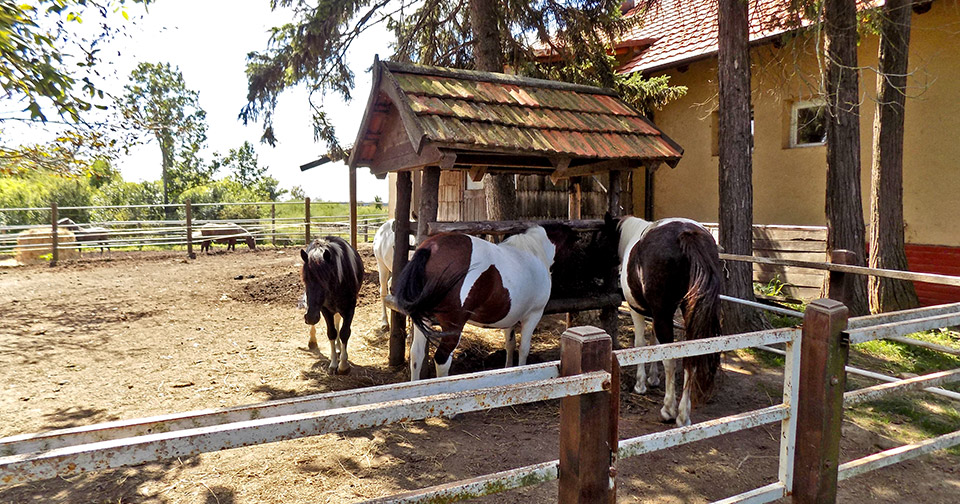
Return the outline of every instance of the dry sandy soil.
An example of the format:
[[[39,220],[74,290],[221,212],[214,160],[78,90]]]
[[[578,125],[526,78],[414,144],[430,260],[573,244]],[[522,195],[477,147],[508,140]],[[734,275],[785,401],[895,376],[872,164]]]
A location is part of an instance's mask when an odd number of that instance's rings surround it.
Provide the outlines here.
[[[222,407],[321,392],[405,381],[408,371],[387,368],[386,335],[381,332],[374,262],[368,246],[363,249],[368,272],[349,349],[354,371],[348,376],[327,375],[327,357],[307,351],[307,328],[295,303],[300,293],[297,249],[218,252],[187,261],[182,253],[115,253],[53,268],[39,266],[0,269],[0,436],[197,409]],[[0,488],[0,503],[68,502],[155,503],[351,502],[557,458],[558,401],[331,435],[320,436],[27,484]],[[707,502],[772,482],[776,479],[779,428],[770,426],[619,462],[619,502]],[[954,503],[960,493],[960,458],[937,453],[841,483],[841,502]],[[714,400],[694,411],[695,422],[779,403],[781,376],[743,355],[725,355],[723,378]],[[472,330],[467,335],[451,372],[458,373],[502,366],[503,354],[498,333]],[[670,428],[659,421],[660,389],[645,397],[624,393],[621,408],[621,438]],[[849,459],[893,446],[892,442],[849,423],[844,426],[843,459]],[[554,318],[545,321],[535,336],[533,361],[557,359],[562,322]],[[554,503],[556,483],[486,497],[485,502]],[[626,342],[630,317],[622,317],[621,332]]]

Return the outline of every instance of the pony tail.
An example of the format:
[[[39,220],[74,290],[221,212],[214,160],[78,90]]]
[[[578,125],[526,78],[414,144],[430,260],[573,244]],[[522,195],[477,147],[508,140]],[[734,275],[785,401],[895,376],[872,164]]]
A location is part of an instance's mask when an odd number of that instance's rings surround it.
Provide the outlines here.
[[[427,278],[426,266],[430,258],[431,252],[429,248],[421,248],[416,251],[413,256],[396,279],[396,289],[395,300],[398,308],[410,317],[414,325],[430,338],[440,334],[431,327],[430,317],[436,308],[453,288],[465,277],[465,273],[459,274],[448,274],[447,269],[437,278]]]
[[[699,339],[717,336],[721,333],[720,312],[721,268],[716,243],[710,235],[700,230],[686,230],[679,235],[680,250],[690,263],[690,283],[686,294],[683,299],[685,328],[689,339]],[[710,397],[720,365],[720,353],[715,353],[693,357],[684,358],[684,369],[692,373],[694,384],[692,392],[692,400],[694,404],[702,402]]]

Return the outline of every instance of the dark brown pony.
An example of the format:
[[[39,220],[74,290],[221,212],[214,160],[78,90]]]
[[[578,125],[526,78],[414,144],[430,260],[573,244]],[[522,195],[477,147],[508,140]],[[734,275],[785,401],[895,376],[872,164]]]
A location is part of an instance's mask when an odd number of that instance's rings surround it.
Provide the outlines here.
[[[357,252],[343,239],[332,236],[315,239],[305,250],[301,249],[301,256],[303,261],[302,278],[305,288],[307,312],[304,317],[305,323],[311,326],[309,348],[318,349],[314,327],[320,320],[321,314],[326,324],[331,351],[329,370],[331,374],[348,374],[350,370],[347,350],[347,346],[351,333],[351,326],[364,273],[362,260]]]
[[[621,288],[630,307],[635,329],[635,346],[644,346],[644,322],[641,312],[652,316],[657,343],[669,343],[674,341],[673,315],[679,307],[683,312],[686,340],[714,337],[720,334],[720,295],[722,287],[721,265],[717,245],[712,235],[700,224],[687,219],[665,219],[651,223],[635,217],[625,217],[617,223],[608,217],[607,226],[618,225],[620,230]],[[674,379],[674,360],[664,361],[666,383],[662,417],[666,422],[675,419],[679,426],[689,425],[692,404],[705,400],[711,391],[720,362],[719,353],[683,358],[684,377],[683,390],[678,409]],[[637,371],[636,393],[645,393],[647,384],[657,385],[655,367],[648,381],[644,365],[640,364]]]
[[[69,218],[63,218],[58,221],[58,226],[74,233],[76,240],[81,243],[86,242],[100,245],[100,253],[103,254],[104,248],[109,249],[109,230],[104,227],[86,225],[82,227]]]

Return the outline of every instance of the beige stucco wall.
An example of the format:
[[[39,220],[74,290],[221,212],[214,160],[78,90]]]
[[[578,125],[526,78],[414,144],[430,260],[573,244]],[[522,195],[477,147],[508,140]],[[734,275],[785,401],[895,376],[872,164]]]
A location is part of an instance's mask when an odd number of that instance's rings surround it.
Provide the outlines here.
[[[960,246],[960,108],[960,12],[956,0],[934,2],[931,12],[913,18],[904,149],[904,208],[908,243]],[[823,225],[826,163],[824,146],[788,148],[789,117],[792,101],[817,97],[818,65],[813,37],[806,37],[778,49],[768,44],[752,50],[752,80],[755,127],[753,167],[755,224]],[[718,213],[718,159],[715,153],[715,122],[712,117],[717,103],[716,59],[691,63],[684,73],[670,69],[671,84],[688,86],[688,95],[656,112],[655,122],[685,149],[683,159],[675,169],[660,167],[655,176],[655,218],[682,216],[715,223]],[[876,81],[877,37],[869,34],[861,42],[859,50],[862,102],[861,136],[862,192],[865,219],[869,215],[870,173]],[[643,208],[642,177],[635,177],[635,208]]]

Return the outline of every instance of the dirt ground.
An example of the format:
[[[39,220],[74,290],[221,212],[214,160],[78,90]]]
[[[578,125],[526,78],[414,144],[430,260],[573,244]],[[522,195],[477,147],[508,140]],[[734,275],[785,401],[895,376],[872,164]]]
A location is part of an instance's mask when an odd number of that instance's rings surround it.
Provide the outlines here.
[[[296,304],[300,294],[298,249],[219,252],[187,260],[182,253],[114,253],[56,267],[35,266],[0,269],[0,437],[165,413],[237,405],[315,393],[405,381],[409,372],[387,368],[387,335],[379,330],[380,309],[375,265],[368,245],[361,249],[368,269],[349,350],[354,371],[348,376],[327,375],[327,345],[321,341],[321,356],[306,349],[308,333]],[[15,486],[0,487],[0,503],[232,503],[349,502],[461,479],[558,458],[558,401],[338,434],[314,437]],[[779,429],[773,425],[619,462],[619,502],[692,503],[713,501],[776,480]],[[960,493],[960,458],[941,452],[840,483],[841,502],[954,503]],[[694,410],[694,422],[779,403],[781,376],[743,354],[725,356],[723,377],[714,400]],[[452,374],[503,366],[500,333],[470,329],[453,365]],[[662,387],[643,397],[624,392],[621,408],[621,438],[670,428],[658,421]],[[847,460],[896,445],[849,422],[844,425],[843,458]],[[534,339],[533,361],[557,359],[562,322],[555,317],[545,320]],[[536,504],[556,501],[556,482],[485,498],[484,502]],[[629,340],[629,316],[621,319],[623,341]]]

